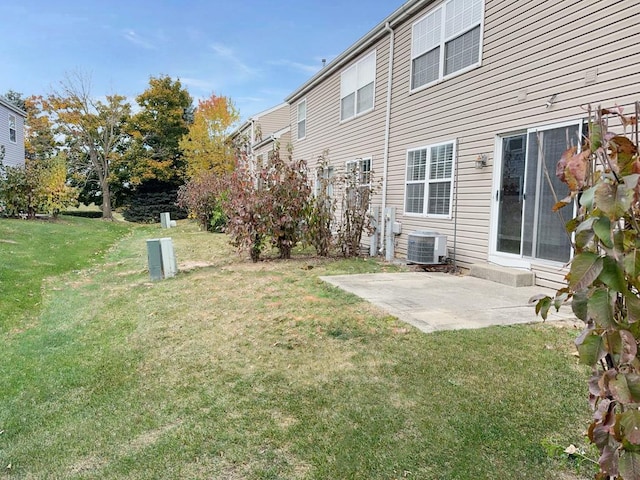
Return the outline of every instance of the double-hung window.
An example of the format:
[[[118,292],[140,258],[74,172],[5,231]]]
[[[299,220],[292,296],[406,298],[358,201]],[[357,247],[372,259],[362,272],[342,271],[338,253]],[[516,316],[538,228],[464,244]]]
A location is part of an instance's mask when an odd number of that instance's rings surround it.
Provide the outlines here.
[[[10,140],[13,144],[17,142],[16,119],[15,115],[9,114],[9,136]]]
[[[316,169],[315,187],[314,190],[316,196],[323,195],[323,194],[331,198],[333,197],[334,173],[334,166],[321,166]]]
[[[431,216],[444,216],[449,217],[451,213],[453,187],[453,164],[455,156],[455,143],[448,142],[407,151],[407,159],[405,201],[405,213],[420,214]]]
[[[369,54],[341,73],[341,121],[346,120],[366,112],[374,108],[375,75],[376,71],[376,51]]]
[[[354,179],[353,183],[360,187],[371,187],[371,158],[359,158],[359,159],[348,161],[346,165],[347,175],[352,175]]]
[[[364,209],[368,207],[371,190],[371,157],[367,158],[361,158],[347,162],[346,167],[346,185],[347,203],[349,207],[357,206]]]
[[[482,40],[481,36],[483,11],[483,0],[448,0],[414,23],[412,29],[411,74],[411,90],[417,89],[460,71],[479,65]]]
[[[306,99],[298,103],[297,108],[297,139],[301,139],[305,138],[306,134]]]

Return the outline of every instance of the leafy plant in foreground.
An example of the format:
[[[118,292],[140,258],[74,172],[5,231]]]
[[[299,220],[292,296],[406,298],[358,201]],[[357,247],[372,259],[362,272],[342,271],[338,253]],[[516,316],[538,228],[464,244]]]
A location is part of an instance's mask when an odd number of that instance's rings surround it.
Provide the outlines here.
[[[337,234],[337,243],[340,247],[342,254],[346,257],[359,256],[362,236],[365,231],[370,234],[373,232],[371,211],[372,183],[373,172],[365,169],[361,159],[348,163],[344,176],[344,191],[342,197],[342,205]]]
[[[309,211],[307,221],[307,240],[315,249],[318,255],[326,257],[328,256],[334,243],[332,226],[336,209],[336,201],[332,194],[334,187],[335,179],[324,172],[329,172],[329,165],[328,152],[326,149],[318,159],[317,173],[316,178],[317,183],[315,195],[310,199]]]
[[[225,208],[228,218],[226,232],[230,234],[234,245],[241,249],[250,249],[252,261],[257,261],[266,241],[270,241],[272,245],[278,249],[280,258],[286,259],[290,258],[292,250],[303,237],[311,190],[307,177],[307,167],[304,161],[294,161],[290,158],[281,159],[279,146],[270,155],[265,165],[252,165],[245,160],[239,159],[237,168],[231,176],[228,198],[225,203]]]
[[[223,208],[223,204],[228,195],[228,185],[230,174],[220,175],[214,171],[208,171],[193,178],[179,189],[178,194],[178,205],[182,208],[188,210],[190,217],[197,219],[201,227],[207,231],[222,232],[226,226],[227,218]]]
[[[536,304],[536,311],[545,319],[551,306],[559,309],[562,304],[569,302],[575,315],[586,324],[576,341],[581,362],[593,368],[589,383],[589,400],[594,412],[588,431],[589,440],[598,447],[600,454],[598,479],[640,480],[640,360],[638,349],[640,334],[640,178],[640,158],[638,148],[638,119],[640,107],[636,103],[636,112],[630,116],[623,115],[622,109],[598,109],[590,114],[589,133],[581,149],[573,148],[566,151],[558,163],[556,175],[569,186],[569,195],[554,206],[554,211],[577,202],[576,215],[565,225],[568,234],[573,236],[574,255],[567,278],[567,286],[559,290],[554,298],[542,295],[531,298]],[[609,133],[609,125],[613,121],[624,128],[625,135]]]

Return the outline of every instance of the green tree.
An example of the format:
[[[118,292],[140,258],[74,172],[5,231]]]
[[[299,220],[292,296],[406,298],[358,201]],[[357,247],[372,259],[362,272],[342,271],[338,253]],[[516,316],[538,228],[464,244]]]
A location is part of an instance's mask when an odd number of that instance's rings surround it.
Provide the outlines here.
[[[67,166],[66,155],[58,149],[59,145],[56,141],[52,123],[44,110],[44,101],[41,97],[33,96],[23,99],[20,93],[10,91],[7,95],[13,103],[25,110],[27,114],[25,124],[25,165],[18,167],[0,167],[3,171],[0,198],[6,214],[13,215],[24,214],[29,218],[35,218],[36,213],[47,213],[55,216],[62,210],[76,203],[78,191],[67,184]]]
[[[179,80],[174,80],[167,76],[149,78],[149,87],[135,99],[141,110],[131,118],[129,128],[133,143],[127,155],[127,168],[128,181],[144,190],[144,184],[148,184],[146,190],[164,190],[170,188],[176,188],[185,181],[185,167],[180,142],[181,138],[188,133],[193,116],[192,98]]]
[[[58,213],[77,203],[78,193],[77,189],[69,185],[67,181],[68,166],[67,165],[67,156],[64,151],[60,151],[56,155],[40,165],[37,173],[38,185],[38,199],[39,209],[44,212],[56,217]],[[27,165],[32,161],[27,160]]]
[[[130,106],[121,95],[108,95],[105,102],[91,98],[89,78],[77,74],[66,79],[61,85],[60,90],[50,95],[46,102],[48,112],[51,116],[57,134],[63,137],[77,178],[83,178],[88,182],[94,175],[102,198],[102,218],[112,220],[111,185],[112,180],[111,167],[120,155],[121,148],[127,137],[123,128],[130,117]]]
[[[59,142],[55,138],[54,126],[50,118],[45,111],[47,107],[45,100],[40,96],[30,96],[22,102],[27,115],[25,122],[25,155],[27,160],[34,161],[45,161],[55,156],[60,146]]]
[[[23,97],[22,93],[9,89],[3,96],[4,98],[17,107],[23,110],[26,110],[25,100]]]

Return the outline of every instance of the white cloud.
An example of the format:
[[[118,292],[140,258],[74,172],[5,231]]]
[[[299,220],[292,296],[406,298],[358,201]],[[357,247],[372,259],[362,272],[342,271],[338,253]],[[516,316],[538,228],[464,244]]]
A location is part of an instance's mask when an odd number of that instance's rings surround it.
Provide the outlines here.
[[[128,41],[133,44],[139,47],[146,49],[155,49],[155,45],[154,45],[148,40],[141,37],[138,33],[133,30],[128,30],[123,32],[122,36]]]
[[[198,90],[210,92],[216,90],[216,84],[212,81],[201,79],[186,77],[179,77],[182,84],[193,88]]]
[[[287,67],[292,69],[297,70],[306,74],[315,74],[321,69],[322,65],[321,61],[316,64],[306,64],[298,62],[287,60],[277,60],[275,61],[270,61],[269,64],[276,66],[280,66]]]
[[[257,70],[249,66],[243,62],[233,49],[222,44],[218,43],[214,43],[209,46],[215,54],[219,57],[227,61],[232,65],[239,71],[244,74],[253,76],[257,74]]]

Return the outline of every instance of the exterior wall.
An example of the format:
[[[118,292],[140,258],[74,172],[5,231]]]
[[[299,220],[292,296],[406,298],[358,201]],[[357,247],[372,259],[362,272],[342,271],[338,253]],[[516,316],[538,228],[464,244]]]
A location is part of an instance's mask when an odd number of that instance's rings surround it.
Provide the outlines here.
[[[338,176],[344,173],[347,162],[363,158],[371,158],[371,168],[375,194],[372,200],[372,205],[380,205],[381,201],[380,187],[376,189],[376,185],[382,182],[387,100],[389,48],[389,37],[387,36],[365,50],[332,74],[318,86],[299,99],[291,103],[291,140],[293,148],[293,158],[306,160],[311,172],[315,172],[320,158],[327,151],[330,166],[334,168],[334,174]],[[341,72],[375,50],[376,66],[374,89],[374,105],[372,110],[344,121],[340,120],[341,96],[340,86]],[[298,110],[297,106],[300,101],[306,101],[306,136],[302,139],[298,139]],[[340,199],[341,185],[337,184],[334,189],[334,195]],[[363,238],[363,243],[367,243],[368,239]],[[338,215],[341,213],[338,205]]]
[[[267,111],[268,112],[254,117],[257,128],[261,131],[262,139],[266,139],[270,135],[275,133],[289,125],[289,105],[284,104],[274,109]]]
[[[0,145],[4,146],[5,154],[2,164],[10,166],[19,166],[24,165],[25,159],[24,136],[24,113],[19,110],[14,108],[10,105],[6,105],[4,101],[0,101]],[[10,141],[9,126],[9,115],[15,116],[16,122],[16,142]]]
[[[566,273],[566,265],[557,262],[520,258],[517,262],[495,252],[496,200],[502,136],[539,128],[585,120],[588,106],[625,107],[627,114],[640,96],[640,7],[636,2],[597,0],[484,0],[480,65],[416,91],[410,92],[412,24],[434,8],[443,4],[444,0],[408,0],[405,4],[289,97],[291,134],[295,158],[304,158],[312,168],[325,149],[335,170],[342,171],[347,161],[371,156],[375,178],[381,179],[384,169],[388,73],[391,38],[385,27],[392,26],[394,33],[386,196],[375,196],[374,204],[395,208],[396,220],[402,223],[402,234],[395,237],[395,257],[406,258],[408,234],[417,230],[432,230],[447,235],[449,257],[455,257],[456,265],[465,268],[475,263],[493,262],[532,269],[539,285],[557,287]],[[452,140],[456,147],[451,217],[431,217],[405,213],[405,188],[408,151]],[[375,49],[376,53],[375,103],[372,111],[344,122],[340,122],[340,73]],[[306,100],[306,136],[297,139],[297,104]],[[481,155],[488,159],[486,168],[475,168],[475,160]]]
[[[277,142],[281,150],[281,158],[286,158],[287,153],[287,149],[291,142],[291,136],[290,131],[287,131],[280,136],[272,140],[264,143],[258,147],[254,148],[253,155],[257,159],[262,155],[264,155],[265,160],[269,154],[274,151]],[[288,111],[287,113],[287,122],[288,120]]]
[[[388,206],[396,207],[396,220],[403,223],[403,234],[397,238],[396,257],[406,256],[407,233],[416,230],[435,230],[448,236],[450,256],[454,248],[457,262],[462,267],[489,260],[490,234],[496,135],[583,118],[586,105],[627,106],[640,99],[640,34],[638,9],[625,2],[552,0],[513,1],[509,0],[487,0],[485,7],[482,66],[413,93],[409,91],[410,77],[411,25],[420,13],[396,28],[388,180]],[[406,149],[456,139],[458,148],[457,170],[458,188],[454,195],[454,213],[451,219],[435,219],[404,214]],[[538,284],[551,286],[562,280],[565,272],[561,265],[532,264]],[[488,154],[489,166],[479,171],[473,167],[478,154]],[[545,103],[555,93],[557,99],[551,108],[546,108]],[[586,79],[595,72],[597,76],[594,83]]]
[[[288,132],[282,133],[289,126],[290,108],[289,104],[284,103],[270,109],[252,116],[234,132],[229,136],[233,139],[245,138],[249,141],[248,150],[248,158],[251,165],[259,155],[273,149],[273,143],[266,141],[271,136],[277,136],[284,137],[287,141],[281,141],[281,147],[286,148],[290,139]]]

